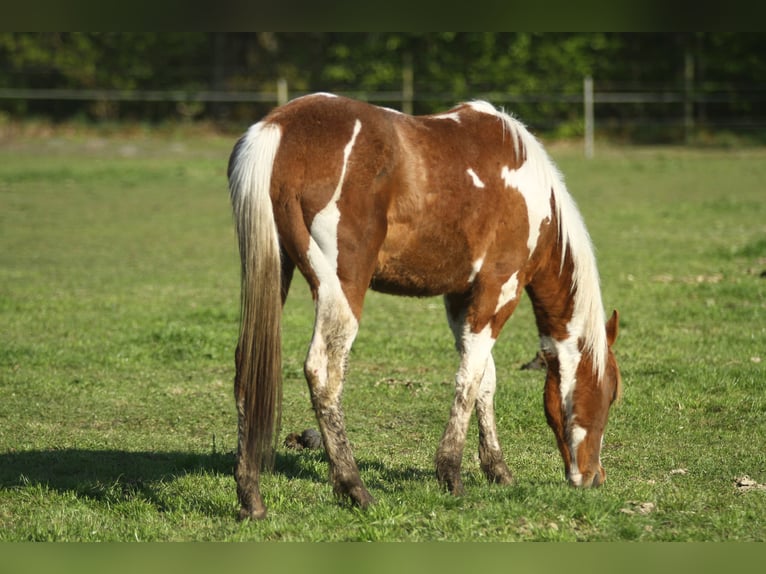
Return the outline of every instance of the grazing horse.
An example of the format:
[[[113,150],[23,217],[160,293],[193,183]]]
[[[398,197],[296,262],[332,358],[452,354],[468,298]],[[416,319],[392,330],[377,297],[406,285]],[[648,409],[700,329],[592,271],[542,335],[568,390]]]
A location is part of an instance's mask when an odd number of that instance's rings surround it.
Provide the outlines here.
[[[493,399],[497,379],[491,349],[525,288],[532,302],[548,372],[543,393],[546,418],[555,435],[570,485],[592,487],[606,480],[599,456],[609,408],[621,390],[620,374],[611,349],[618,332],[617,312],[606,323],[594,253],[584,223],[558,172],[538,141],[518,121],[483,101],[466,102],[445,113],[416,117],[330,94],[312,94],[276,108],[241,137],[232,151],[227,172],[241,259],[241,325],[236,354],[235,396],[238,414],[238,448],[235,474],[242,518],[262,518],[266,512],[259,486],[261,468],[272,459],[281,403],[280,315],[296,265],[310,286],[316,312],[313,335],[305,362],[305,376],[327,454],[333,492],[363,508],[374,501],[361,480],[345,428],[341,397],[348,356],[357,332],[367,288],[396,295],[444,296],[447,317],[460,357],[450,415],[435,456],[437,478],[453,495],[463,492],[460,469],[470,416],[474,408],[478,419],[480,466],[490,482],[508,484],[513,480],[497,437]]]

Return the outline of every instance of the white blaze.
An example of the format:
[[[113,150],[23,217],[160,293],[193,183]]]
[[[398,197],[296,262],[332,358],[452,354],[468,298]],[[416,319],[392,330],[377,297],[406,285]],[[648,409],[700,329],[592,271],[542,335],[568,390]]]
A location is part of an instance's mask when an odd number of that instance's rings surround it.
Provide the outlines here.
[[[579,466],[577,459],[577,451],[580,444],[585,438],[587,434],[587,430],[577,424],[573,424],[570,433],[570,442],[571,464],[569,474],[569,478],[575,486],[581,486],[582,480],[582,474],[580,473]]]

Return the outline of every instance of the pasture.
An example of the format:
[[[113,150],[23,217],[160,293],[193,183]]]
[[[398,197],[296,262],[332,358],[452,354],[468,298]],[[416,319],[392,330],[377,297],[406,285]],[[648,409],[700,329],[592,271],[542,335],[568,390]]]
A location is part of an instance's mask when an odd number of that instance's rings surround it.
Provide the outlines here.
[[[596,247],[606,311],[619,308],[622,328],[615,348],[624,380],[624,399],[612,409],[602,457],[609,478],[602,488],[584,491],[566,486],[561,460],[542,408],[543,373],[518,369],[536,353],[538,342],[529,301],[522,302],[496,344],[498,431],[516,483],[510,487],[488,486],[478,465],[474,422],[462,466],[466,494],[458,499],[442,491],[434,477],[433,456],[449,412],[457,358],[440,299],[405,299],[369,293],[343,396],[348,429],[362,476],[378,503],[365,513],[335,501],[327,479],[327,465],[320,451],[279,448],[274,473],[263,476],[262,491],[270,512],[265,521],[239,523],[233,470],[236,424],[232,386],[239,311],[239,264],[225,178],[226,162],[235,138],[189,132],[110,134],[55,131],[47,134],[4,136],[0,146],[0,541],[200,541],[695,541],[766,540],[766,272],[766,149],[597,148],[596,159],[584,161],[579,146],[554,145],[549,149],[579,205]],[[287,305],[284,326],[284,405],[280,437],[316,426],[303,373],[303,361],[311,333],[313,308],[306,285],[296,276]]]

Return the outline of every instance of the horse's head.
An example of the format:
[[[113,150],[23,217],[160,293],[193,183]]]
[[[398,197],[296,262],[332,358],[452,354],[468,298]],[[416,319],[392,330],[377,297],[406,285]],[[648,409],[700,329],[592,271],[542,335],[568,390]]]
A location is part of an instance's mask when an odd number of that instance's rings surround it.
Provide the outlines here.
[[[607,354],[603,375],[599,376],[588,353],[557,346],[547,354],[548,370],[544,398],[547,421],[553,430],[564,462],[567,479],[571,485],[581,487],[600,486],[607,476],[599,458],[610,406],[621,394],[621,376],[612,348],[618,333],[619,316],[615,310],[606,325]]]

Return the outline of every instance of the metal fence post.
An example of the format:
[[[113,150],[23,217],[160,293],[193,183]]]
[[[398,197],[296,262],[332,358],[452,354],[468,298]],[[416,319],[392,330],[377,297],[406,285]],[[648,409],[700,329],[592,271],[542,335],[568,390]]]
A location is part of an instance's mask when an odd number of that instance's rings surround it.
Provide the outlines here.
[[[584,135],[585,157],[590,160],[594,154],[594,108],[593,79],[591,76],[586,76],[583,83],[584,100]]]
[[[692,138],[694,131],[694,77],[695,69],[694,56],[691,50],[687,49],[685,53],[684,72],[684,139],[687,146],[692,142]]]
[[[281,106],[287,103],[288,99],[288,86],[287,81],[284,77],[280,77],[277,81],[277,104]]]
[[[413,58],[411,52],[408,51],[403,54],[402,77],[402,111],[407,114],[413,114],[414,84]]]

